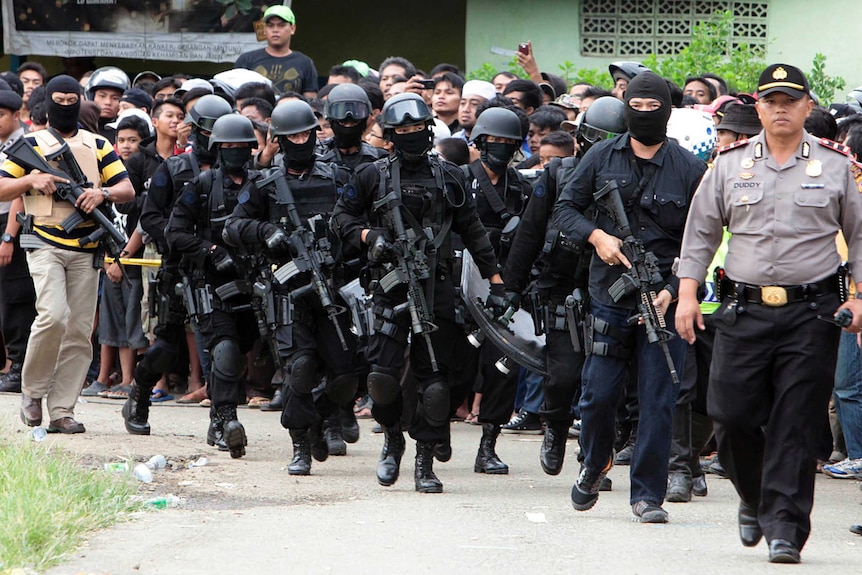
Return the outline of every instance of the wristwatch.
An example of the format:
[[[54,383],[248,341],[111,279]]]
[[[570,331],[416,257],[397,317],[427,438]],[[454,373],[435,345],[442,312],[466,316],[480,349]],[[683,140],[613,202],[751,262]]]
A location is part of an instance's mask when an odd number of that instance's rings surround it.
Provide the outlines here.
[[[110,190],[106,188],[101,188],[102,193],[105,201],[107,201],[109,200]]]
[[[0,235],[0,241],[1,239],[3,243],[10,243],[14,242],[15,237],[13,236],[9,233],[3,233],[1,237]]]

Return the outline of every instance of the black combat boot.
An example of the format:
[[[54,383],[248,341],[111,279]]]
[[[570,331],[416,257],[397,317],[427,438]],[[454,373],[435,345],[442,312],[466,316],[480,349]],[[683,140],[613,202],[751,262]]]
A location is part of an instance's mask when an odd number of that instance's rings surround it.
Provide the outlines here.
[[[555,423],[546,425],[544,437],[540,451],[540,460],[541,466],[544,472],[549,475],[558,475],[562,469],[565,456],[566,444],[568,433],[568,426],[564,424],[560,425]]]
[[[151,428],[148,422],[149,404],[150,406],[149,392],[136,383],[132,383],[128,397],[122,408],[122,414],[127,432],[136,435],[150,435]]]
[[[4,392],[21,393],[21,377],[22,363],[12,363],[8,372],[0,378],[0,392]]]
[[[443,489],[442,482],[438,479],[433,470],[433,456],[436,444],[434,443],[417,441],[416,446],[415,471],[414,473],[415,481],[415,490],[421,493],[442,493]]]
[[[311,447],[311,453],[314,459],[320,462],[325,462],[329,455],[328,445],[323,433],[323,421],[318,415],[309,430],[309,436]]]
[[[219,451],[228,451],[228,447],[224,439],[224,423],[214,407],[210,407],[210,421],[207,433],[207,444],[211,446],[216,446]]]
[[[353,404],[349,405],[341,406],[338,411],[338,416],[340,420],[342,431],[342,437],[346,443],[355,443],[359,441],[360,430],[356,415],[353,409]]]
[[[379,485],[391,486],[398,480],[401,459],[405,450],[405,441],[400,423],[389,427],[384,427],[384,444],[381,453],[376,472]]]
[[[500,432],[499,426],[489,423],[482,424],[482,435],[474,466],[474,472],[478,473],[497,474],[508,474],[508,466],[500,460],[495,451],[496,440]],[[418,456],[417,454],[417,468],[418,466]],[[417,474],[417,486],[419,480]]]
[[[326,419],[323,426],[323,433],[325,441],[327,445],[328,455],[335,456],[344,456],[347,452],[346,443],[342,436],[342,432],[341,421],[337,412]]]
[[[291,429],[290,434],[293,445],[293,457],[288,466],[288,473],[291,475],[301,475],[305,476],[310,475],[311,463],[311,445],[307,429]]]
[[[246,454],[246,450],[247,440],[244,428],[237,418],[236,405],[224,405],[218,407],[216,410],[219,417],[223,423],[223,438],[232,458],[240,458]]]

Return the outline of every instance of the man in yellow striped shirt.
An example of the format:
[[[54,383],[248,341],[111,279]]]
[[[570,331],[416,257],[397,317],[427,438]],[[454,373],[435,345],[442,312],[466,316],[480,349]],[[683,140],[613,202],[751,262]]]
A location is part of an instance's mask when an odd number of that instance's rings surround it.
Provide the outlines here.
[[[127,202],[134,198],[134,189],[122,164],[109,142],[103,137],[77,128],[82,95],[80,86],[71,76],[58,76],[47,84],[49,129],[28,135],[27,139],[39,153],[47,157],[66,143],[92,186],[81,194],[74,205],[53,195],[63,178],[26,169],[7,158],[0,168],[0,201],[23,197],[25,212],[34,219],[27,257],[37,296],[37,317],[33,323],[22,373],[22,396],[21,417],[25,424],[34,427],[42,424],[42,397],[46,398],[49,415],[49,432],[84,433],[84,426],[74,419],[74,408],[92,357],[90,340],[98,297],[99,262],[95,260],[98,244],[85,240],[94,230],[94,223],[88,219],[72,230],[64,230],[60,224],[77,210],[89,214],[106,202]]]

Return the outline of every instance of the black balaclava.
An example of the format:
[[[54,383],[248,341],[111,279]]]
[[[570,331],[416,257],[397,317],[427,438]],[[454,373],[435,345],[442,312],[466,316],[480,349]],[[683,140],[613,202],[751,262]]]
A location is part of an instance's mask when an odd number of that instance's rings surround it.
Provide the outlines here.
[[[315,147],[317,142],[316,131],[312,129],[306,142],[302,144],[294,144],[285,136],[280,136],[278,140],[281,149],[284,155],[284,164],[287,169],[292,169],[296,171],[304,171],[308,170],[313,166],[315,159]]]
[[[218,152],[220,166],[230,175],[237,176],[241,176],[245,174],[246,165],[251,158],[251,147],[247,146],[232,148],[221,147]]]
[[[491,142],[483,141],[480,150],[480,161],[497,174],[501,174],[505,172],[516,151],[521,147],[518,143],[513,144],[498,142]]]
[[[75,79],[67,75],[60,75],[50,80],[46,86],[47,96],[47,113],[49,126],[61,133],[74,133],[77,129],[81,105],[80,97],[81,95],[81,86]],[[62,93],[72,93],[80,95],[77,103],[72,105],[63,105],[53,102],[52,95],[57,92]]]
[[[636,75],[629,83],[626,89],[624,115],[630,136],[646,146],[660,144],[666,137],[667,124],[671,113],[671,95],[666,81],[654,73],[647,70]],[[654,111],[636,111],[628,105],[631,98],[653,98],[661,102],[661,107]]]
[[[362,142],[362,137],[365,131],[367,124],[367,118],[358,119],[358,124],[354,126],[345,126],[338,120],[331,120],[330,125],[334,135],[337,148],[350,148],[359,147]]]
[[[426,125],[424,130],[419,131],[406,134],[397,134],[394,129],[390,131],[389,139],[393,144],[398,154],[408,163],[414,163],[422,160],[432,147],[432,139],[433,133],[430,127]]]
[[[217,150],[209,148],[209,137],[202,135],[199,127],[192,125],[192,136],[191,140],[192,144],[192,149],[200,163],[214,165],[217,158]]]

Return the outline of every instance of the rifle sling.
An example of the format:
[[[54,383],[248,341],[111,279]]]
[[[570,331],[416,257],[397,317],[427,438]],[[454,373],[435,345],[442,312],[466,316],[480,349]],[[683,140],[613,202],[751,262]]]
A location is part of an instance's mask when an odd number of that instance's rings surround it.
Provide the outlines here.
[[[503,199],[499,194],[481,164],[481,162],[473,162],[468,165],[468,169],[479,185],[486,200],[493,211],[505,221],[511,216]]]

